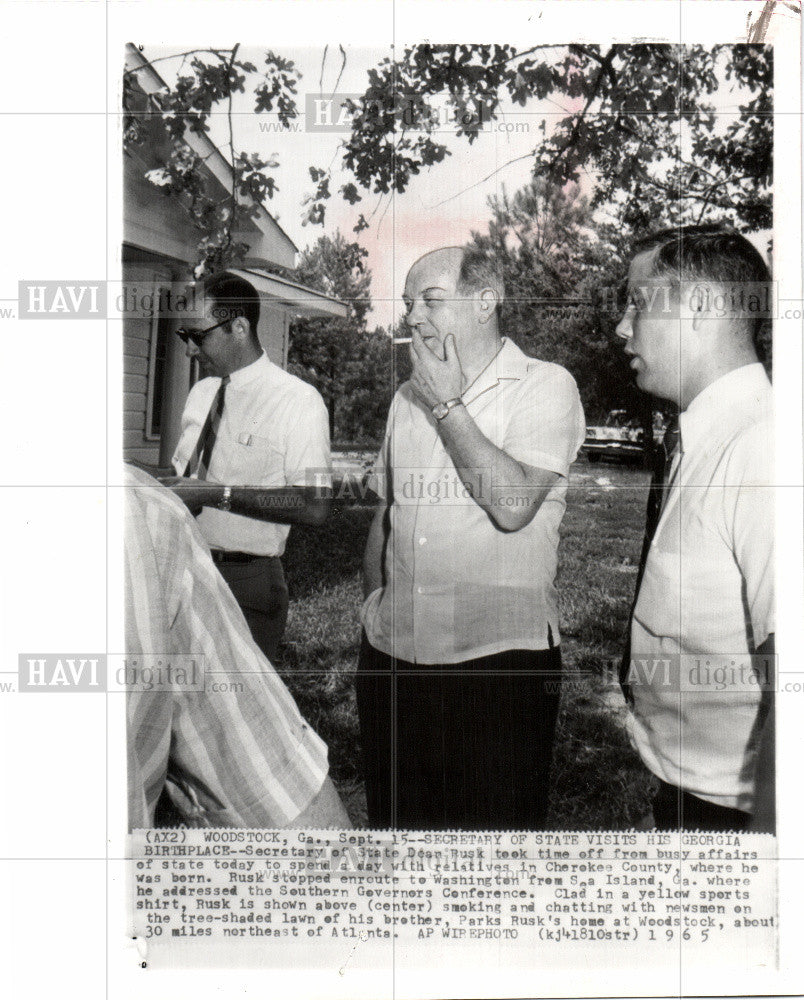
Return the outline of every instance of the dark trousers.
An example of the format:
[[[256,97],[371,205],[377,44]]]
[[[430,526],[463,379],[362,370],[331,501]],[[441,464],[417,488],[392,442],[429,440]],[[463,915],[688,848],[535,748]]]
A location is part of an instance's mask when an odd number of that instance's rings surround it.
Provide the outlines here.
[[[440,666],[417,665],[391,657],[373,648],[363,634],[356,681],[369,821],[374,829],[532,829],[544,826],[548,803],[549,773],[559,701],[561,659],[559,648],[542,651],[513,650],[456,664]]]
[[[661,830],[716,831],[740,831],[746,829],[752,818],[749,813],[703,800],[677,787],[660,780],[659,791],[653,803],[653,812],[656,828]]]
[[[288,614],[288,592],[280,557],[256,557],[246,563],[215,558],[216,566],[229,586],[243,612],[255,642],[269,660],[276,663],[278,646],[283,636]]]

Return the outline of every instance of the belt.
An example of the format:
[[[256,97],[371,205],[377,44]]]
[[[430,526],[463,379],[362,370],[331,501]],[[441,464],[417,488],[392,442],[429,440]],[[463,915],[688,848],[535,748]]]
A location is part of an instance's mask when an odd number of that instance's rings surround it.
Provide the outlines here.
[[[253,554],[242,552],[213,549],[211,553],[214,562],[219,563],[231,562],[234,563],[248,563],[256,559],[265,558],[265,557]]]

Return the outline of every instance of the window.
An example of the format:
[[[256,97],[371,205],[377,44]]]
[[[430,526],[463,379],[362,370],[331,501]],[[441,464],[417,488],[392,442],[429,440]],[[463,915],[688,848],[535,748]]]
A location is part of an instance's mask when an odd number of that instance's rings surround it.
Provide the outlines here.
[[[160,309],[153,317],[151,328],[151,345],[149,366],[145,437],[151,440],[159,440],[163,428],[164,404],[169,344],[172,331],[172,322],[163,316]],[[158,289],[160,296],[163,289]]]

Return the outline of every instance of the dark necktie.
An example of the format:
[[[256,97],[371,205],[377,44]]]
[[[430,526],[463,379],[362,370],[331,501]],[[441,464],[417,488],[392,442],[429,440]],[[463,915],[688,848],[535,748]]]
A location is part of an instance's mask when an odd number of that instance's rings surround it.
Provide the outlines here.
[[[222,379],[192,454],[188,462],[184,474],[185,478],[192,475],[201,480],[206,479],[213,450],[215,444],[224,406],[226,388],[230,380],[229,375]]]
[[[619,680],[627,702],[631,705],[633,701],[630,686],[627,682],[630,668],[631,652],[631,629],[633,616],[651,544],[657,528],[670,486],[669,478],[675,456],[680,447],[680,430],[678,417],[674,416],[667,427],[660,447],[655,449],[653,471],[649,492],[646,516],[646,524],[633,601],[628,621],[628,627],[623,655],[620,665]]]

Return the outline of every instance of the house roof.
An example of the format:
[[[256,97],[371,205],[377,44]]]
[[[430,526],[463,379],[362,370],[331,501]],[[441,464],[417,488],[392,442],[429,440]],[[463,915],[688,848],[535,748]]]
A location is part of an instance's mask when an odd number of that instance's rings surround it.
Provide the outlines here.
[[[348,308],[344,303],[337,299],[297,283],[280,277],[258,268],[227,268],[228,273],[234,274],[247,280],[255,287],[258,292],[294,312],[305,317],[320,317],[345,318],[348,314]]]
[[[264,207],[246,196],[243,200],[254,206],[256,211],[252,221],[255,229],[262,237],[258,245],[251,244],[249,252],[251,256],[263,259],[268,263],[273,263],[292,268],[295,264],[295,256],[299,249],[282,228]],[[207,134],[185,130],[184,140],[202,159],[207,170],[224,191],[231,191],[233,167]],[[152,94],[167,88],[167,83],[140,50],[129,42],[126,47],[126,64],[128,70],[136,70],[136,78],[139,85],[146,94]]]

